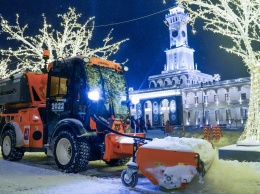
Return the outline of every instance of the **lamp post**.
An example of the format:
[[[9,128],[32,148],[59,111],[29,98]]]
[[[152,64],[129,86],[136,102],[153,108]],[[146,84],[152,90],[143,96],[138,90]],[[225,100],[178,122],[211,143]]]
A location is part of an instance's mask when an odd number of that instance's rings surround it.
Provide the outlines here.
[[[203,82],[201,82],[201,86],[202,96],[202,115],[203,119],[202,117],[203,128],[205,124],[204,108],[204,101],[203,97],[204,99],[203,92]]]

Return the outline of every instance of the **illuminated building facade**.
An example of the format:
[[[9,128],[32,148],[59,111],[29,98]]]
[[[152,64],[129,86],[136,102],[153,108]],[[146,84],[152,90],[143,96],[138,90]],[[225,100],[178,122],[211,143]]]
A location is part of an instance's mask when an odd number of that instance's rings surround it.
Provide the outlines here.
[[[196,126],[207,125],[224,125],[236,127],[242,127],[247,118],[250,89],[250,78],[242,78],[231,80],[219,81],[218,76],[214,76],[200,72],[194,64],[194,57],[193,59],[194,50],[188,46],[187,27],[186,23],[188,16],[180,6],[171,7],[166,17],[169,27],[170,45],[170,49],[166,50],[166,64],[163,71],[158,75],[149,76],[149,88],[137,91],[130,90],[130,98],[136,98],[141,101],[137,104],[131,106],[131,114],[138,118],[142,116],[150,121],[153,126],[164,126],[167,121],[174,125]]]

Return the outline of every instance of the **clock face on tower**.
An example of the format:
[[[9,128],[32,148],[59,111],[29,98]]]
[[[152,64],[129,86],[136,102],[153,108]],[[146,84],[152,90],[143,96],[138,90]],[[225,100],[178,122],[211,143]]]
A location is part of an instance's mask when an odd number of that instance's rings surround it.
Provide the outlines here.
[[[172,36],[175,37],[179,36],[178,35],[178,31],[176,30],[172,32]]]

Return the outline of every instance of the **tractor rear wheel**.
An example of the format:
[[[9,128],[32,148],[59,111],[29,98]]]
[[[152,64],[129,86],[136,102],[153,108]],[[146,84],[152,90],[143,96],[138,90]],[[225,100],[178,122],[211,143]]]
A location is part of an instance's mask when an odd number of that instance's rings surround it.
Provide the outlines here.
[[[61,131],[57,136],[54,141],[54,158],[57,165],[61,171],[68,173],[76,172],[84,170],[87,166],[90,152],[90,149],[88,144],[86,140],[77,139],[75,135],[68,131]]]
[[[16,138],[15,133],[13,130],[9,129],[3,135],[2,141],[1,144],[1,149],[2,155],[5,160],[14,161],[16,161],[21,160],[24,154],[24,152],[21,148],[15,147],[16,142]]]
[[[131,158],[129,157],[125,157],[127,158],[116,159],[112,159],[109,161],[105,161],[106,164],[110,166],[122,166],[129,162]]]
[[[137,185],[138,181],[138,176],[137,172],[134,172],[134,173],[130,175],[127,173],[127,169],[126,169],[122,171],[121,176],[121,180],[124,186],[133,188]]]

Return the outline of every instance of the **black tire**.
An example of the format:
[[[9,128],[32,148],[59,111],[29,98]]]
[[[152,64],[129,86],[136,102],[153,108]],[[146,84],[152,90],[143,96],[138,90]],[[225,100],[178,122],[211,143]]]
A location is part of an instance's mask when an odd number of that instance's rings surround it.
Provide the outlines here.
[[[129,162],[131,158],[129,157],[125,157],[127,158],[116,159],[112,159],[109,161],[105,161],[106,164],[110,166],[122,166]]]
[[[138,176],[137,172],[134,173],[129,177],[127,173],[127,169],[126,169],[122,171],[121,176],[121,180],[124,186],[133,188],[137,185],[138,181]]]
[[[90,153],[90,149],[87,140],[81,140],[76,138],[71,132],[67,131],[61,131],[57,136],[54,141],[54,157],[56,164],[58,167],[62,172],[71,173],[75,173],[84,170],[87,166]]]
[[[1,144],[1,149],[2,155],[5,160],[12,161],[17,161],[21,160],[24,154],[24,151],[20,148],[15,147],[16,141],[16,136],[14,131],[10,129],[3,134],[3,136]]]

